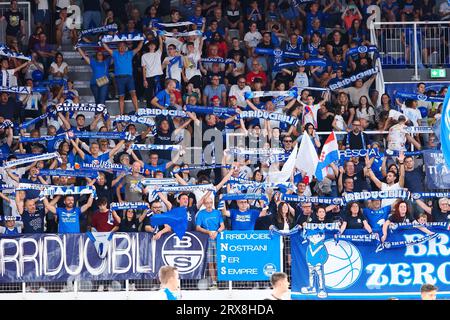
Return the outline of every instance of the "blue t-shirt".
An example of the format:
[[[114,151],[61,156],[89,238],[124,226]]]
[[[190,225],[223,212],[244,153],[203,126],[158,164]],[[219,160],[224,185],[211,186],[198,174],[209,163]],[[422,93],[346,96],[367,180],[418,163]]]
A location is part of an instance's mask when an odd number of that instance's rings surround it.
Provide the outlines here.
[[[391,211],[391,206],[385,206],[385,207],[375,210],[367,208],[364,208],[363,211],[364,216],[367,218],[369,224],[374,232],[380,232],[382,231],[382,227],[384,223],[387,219]]]
[[[256,221],[260,214],[259,210],[252,209],[242,212],[238,209],[230,209],[230,216],[232,228],[232,230],[254,230],[254,228]]]
[[[144,174],[145,176],[149,176],[154,172],[159,171],[163,172],[163,173],[167,171],[165,162],[162,164],[155,166],[153,166],[149,164],[144,164]]]
[[[133,51],[127,51],[123,54],[119,54],[118,50],[114,50],[113,52],[114,68],[114,73],[116,76],[119,75],[128,75],[132,76],[133,73],[132,68]]]
[[[210,231],[215,231],[219,229],[220,225],[223,221],[223,219],[222,215],[220,211],[216,209],[214,209],[210,212],[208,212],[205,208],[197,213],[196,221],[196,225]]]
[[[57,208],[56,213],[58,217],[58,233],[80,233],[80,221],[81,209],[77,207],[70,210],[66,210],[66,208]]]
[[[96,79],[106,76],[108,77],[108,71],[111,60],[111,58],[108,58],[101,62],[99,62],[94,58],[90,58],[90,66],[92,70],[92,77],[90,83],[92,84],[96,84]]]
[[[110,152],[107,152],[103,154],[98,156],[99,157],[93,157],[93,156],[89,154],[85,154],[85,156],[83,162],[87,164],[94,164],[94,161],[102,162],[106,162],[109,161],[110,154],[108,153]]]
[[[24,211],[21,217],[22,218],[23,226],[23,233],[44,233],[45,212],[43,208],[36,210],[36,212],[32,214],[25,210]]]
[[[159,104],[165,107],[169,107],[170,103],[170,94],[165,90],[161,90],[156,94],[156,98],[157,98]]]

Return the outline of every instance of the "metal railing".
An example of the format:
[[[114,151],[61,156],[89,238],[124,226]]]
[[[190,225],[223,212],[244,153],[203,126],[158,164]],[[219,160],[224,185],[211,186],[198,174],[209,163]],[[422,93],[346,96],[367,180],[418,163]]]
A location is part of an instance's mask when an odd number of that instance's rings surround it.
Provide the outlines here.
[[[28,39],[31,34],[31,30],[32,16],[30,2],[20,1],[17,4],[18,11],[22,13],[24,17],[25,27],[25,43],[21,44],[24,46],[28,45]],[[5,19],[4,21],[0,22],[0,43],[6,43],[6,26],[7,24]],[[5,2],[0,2],[0,16],[3,16],[10,8],[10,0]]]
[[[44,282],[4,283],[0,284],[0,293],[23,293],[24,295],[35,293],[53,293],[57,292],[61,293],[74,292],[106,292],[123,291],[127,292],[134,291],[155,291],[160,289],[160,284],[158,280],[124,280],[120,281],[114,280],[109,281],[107,280],[96,281],[86,280],[76,280],[72,279],[65,282]],[[270,287],[269,281],[217,281],[217,290],[221,290],[266,289]],[[210,273],[209,264],[207,264],[203,278],[196,280],[181,280],[181,290],[206,290],[211,289],[212,283]],[[290,237],[284,237],[282,246],[283,260],[282,271],[286,272],[291,279]]]
[[[449,51],[450,29],[450,21],[431,22],[373,22],[370,27],[371,39],[371,43],[377,45],[380,55],[381,61],[384,67],[409,68],[414,68],[415,72],[413,80],[419,80],[418,70],[430,65],[448,65],[450,62]]]

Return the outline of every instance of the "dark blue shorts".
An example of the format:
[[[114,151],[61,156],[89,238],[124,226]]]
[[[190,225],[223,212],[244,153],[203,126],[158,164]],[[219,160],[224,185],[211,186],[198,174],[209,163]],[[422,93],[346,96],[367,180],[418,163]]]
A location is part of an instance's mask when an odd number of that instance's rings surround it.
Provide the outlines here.
[[[116,83],[118,91],[118,95],[121,96],[125,96],[126,92],[128,92],[135,91],[135,87],[134,80],[132,76],[127,75],[125,76],[116,76]]]

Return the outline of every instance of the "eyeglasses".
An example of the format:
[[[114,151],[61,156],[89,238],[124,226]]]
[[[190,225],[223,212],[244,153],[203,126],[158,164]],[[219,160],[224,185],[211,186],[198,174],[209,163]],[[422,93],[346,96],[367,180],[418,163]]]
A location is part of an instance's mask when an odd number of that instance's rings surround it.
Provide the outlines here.
[[[292,140],[283,140],[283,142],[287,143],[291,143],[294,141]]]

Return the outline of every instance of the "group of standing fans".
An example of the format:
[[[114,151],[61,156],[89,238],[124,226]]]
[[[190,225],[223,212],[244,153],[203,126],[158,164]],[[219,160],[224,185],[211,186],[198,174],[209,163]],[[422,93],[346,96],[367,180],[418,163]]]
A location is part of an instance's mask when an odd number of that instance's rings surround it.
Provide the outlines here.
[[[377,75],[367,76],[337,90],[322,90],[350,76],[374,68],[375,60],[369,52],[347,55],[349,48],[370,44],[366,24],[369,5],[380,5],[382,18],[388,21],[424,16],[433,1],[422,2],[404,1],[310,1],[304,4],[290,1],[183,1],[174,9],[169,2],[156,0],[142,13],[126,1],[84,1],[83,30],[116,23],[121,34],[143,34],[144,40],[96,44],[97,36],[88,36],[73,40],[86,46],[76,46],[80,56],[93,70],[90,85],[96,104],[104,104],[107,99],[119,96],[119,114],[133,114],[145,109],[184,111],[186,105],[230,108],[237,112],[227,115],[186,113],[187,117],[158,115],[151,126],[130,122],[113,122],[115,114],[57,112],[27,129],[18,130],[20,123],[46,113],[50,105],[84,102],[68,76],[71,69],[60,52],[61,38],[79,32],[64,27],[69,1],[57,0],[54,12],[48,0],[38,0],[34,18],[37,33],[31,35],[27,51],[32,55],[31,61],[23,63],[20,59],[4,58],[1,65],[3,87],[20,84],[33,87],[38,75],[43,80],[66,80],[67,87],[52,84],[48,91],[20,95],[4,92],[0,95],[0,123],[13,122],[14,126],[0,126],[0,148],[3,161],[12,161],[24,153],[34,155],[57,151],[60,158],[0,169],[2,183],[17,186],[21,183],[67,186],[94,186],[97,196],[73,196],[39,197],[39,191],[32,189],[0,194],[3,205],[4,234],[27,233],[65,233],[95,231],[152,232],[155,240],[172,230],[169,225],[152,226],[143,209],[110,210],[113,202],[145,202],[156,215],[177,207],[187,207],[188,229],[203,232],[213,241],[222,230],[267,230],[274,227],[284,231],[308,222],[319,223],[341,221],[341,229],[365,229],[369,232],[379,232],[383,241],[390,222],[447,221],[450,217],[449,199],[445,198],[423,201],[389,199],[354,202],[344,206],[282,201],[282,193],[310,196],[314,195],[338,197],[346,193],[370,190],[392,190],[404,188],[411,192],[426,192],[423,159],[419,156],[405,156],[403,152],[411,149],[436,149],[439,143],[433,133],[408,133],[407,126],[432,125],[440,119],[442,104],[410,100],[402,101],[383,93],[380,100],[374,84]],[[319,181],[303,172],[294,172],[289,180],[294,186],[288,190],[258,186],[268,179],[270,169],[281,169],[297,143],[309,138],[319,154],[327,136],[317,134],[330,131],[345,132],[338,135],[340,150],[378,148],[380,154],[375,157],[350,157],[328,167],[326,179]],[[227,133],[242,133],[246,142],[239,147],[282,148],[285,158],[275,161],[234,157],[231,149],[227,149],[220,160],[211,145],[226,147]],[[53,136],[66,132],[127,132],[132,138],[127,140],[72,138],[23,142],[13,136]],[[77,170],[81,163],[93,165],[107,162],[122,165],[127,171],[100,170],[97,177],[50,176],[39,173],[44,169]],[[154,191],[158,188],[139,188],[139,182],[146,178],[175,178],[178,185],[212,185],[212,190],[175,193]],[[320,58],[326,60],[326,66],[298,66],[277,70],[274,55],[258,53],[257,48],[295,53],[302,59]],[[239,119],[238,113],[258,110],[289,115],[299,120],[294,124],[259,118]],[[23,19],[18,17],[18,25],[9,17],[6,37],[10,49],[18,52]],[[240,199],[219,204],[222,194],[266,193],[269,201]],[[293,87],[298,88],[298,94],[279,99],[267,96],[250,98],[246,92],[286,91]],[[183,145],[179,150],[133,150],[132,144]],[[416,94],[445,95],[446,87],[437,92],[426,91],[425,83],[418,83]],[[230,182],[240,179],[256,183],[245,190]],[[57,16],[55,35],[46,32],[53,15]],[[218,132],[223,141],[211,141],[204,133]],[[197,162],[189,161],[187,155],[191,151],[201,154]],[[366,130],[388,131],[388,134],[367,135]],[[217,166],[187,170],[192,164]],[[129,96],[135,109],[127,110],[125,102]],[[396,157],[388,157],[386,149],[399,153]],[[11,12],[17,11],[17,1],[11,1]],[[199,148],[188,149],[196,143],[200,139]],[[209,157],[211,161],[205,164],[201,160]],[[21,217],[19,222],[7,216]],[[286,58],[285,62],[299,60]]]

